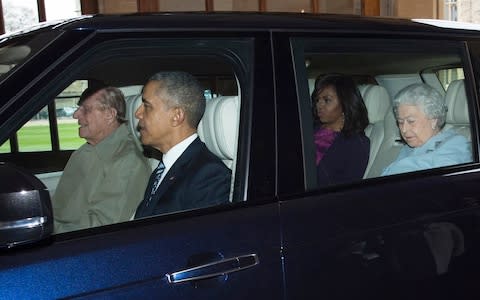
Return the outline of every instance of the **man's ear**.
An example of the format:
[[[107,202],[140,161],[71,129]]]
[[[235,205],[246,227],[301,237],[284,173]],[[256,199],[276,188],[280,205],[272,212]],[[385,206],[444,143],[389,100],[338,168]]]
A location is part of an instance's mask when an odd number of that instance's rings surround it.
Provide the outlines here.
[[[106,119],[108,123],[112,123],[116,121],[117,117],[117,113],[116,109],[112,108],[108,108],[105,110],[106,114],[105,112]]]
[[[185,113],[184,109],[179,107],[176,107],[172,109],[171,125],[175,127],[181,125],[185,120]]]

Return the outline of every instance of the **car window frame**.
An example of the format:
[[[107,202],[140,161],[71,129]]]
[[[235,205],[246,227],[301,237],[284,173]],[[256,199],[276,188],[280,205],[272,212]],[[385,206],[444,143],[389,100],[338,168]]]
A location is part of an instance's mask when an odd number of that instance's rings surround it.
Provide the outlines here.
[[[376,37],[362,38],[345,36],[339,37],[320,37],[314,34],[306,34],[302,33],[290,36],[292,52],[295,63],[296,81],[302,125],[302,129],[306,130],[304,134],[305,138],[303,147],[305,175],[307,186],[306,191],[334,191],[382,180],[394,180],[393,178],[409,176],[414,173],[429,175],[444,174],[467,168],[474,168],[479,161],[478,156],[478,123],[475,118],[477,114],[473,103],[476,103],[476,96],[472,91],[471,83],[473,75],[466,45],[463,40],[450,40],[446,38],[438,38],[427,41],[413,38],[408,36],[391,39],[380,36]],[[309,40],[313,44],[311,52],[335,54],[350,53],[367,53],[375,48],[379,52],[394,53],[417,53],[421,51],[428,53],[434,52],[441,53],[456,53],[462,61],[465,75],[465,87],[467,95],[472,137],[472,151],[473,161],[468,163],[393,175],[362,179],[357,181],[329,186],[318,190],[316,182],[316,168],[311,166],[314,161],[315,153],[313,143],[313,134],[310,130],[312,119],[310,109],[305,103],[301,103],[301,99],[310,99],[307,80],[303,80],[306,76],[305,58],[304,51],[306,47],[305,42]],[[311,142],[308,141],[310,135]],[[416,46],[412,47],[413,42]]]
[[[209,53],[221,54],[226,64],[230,66],[235,73],[238,87],[238,96],[242,97],[241,102],[239,126],[239,137],[237,151],[237,162],[235,178],[233,185],[233,200],[240,202],[245,202],[248,196],[249,178],[246,173],[249,169],[249,149],[251,145],[250,141],[251,121],[251,100],[253,93],[253,62],[255,42],[255,35],[246,33],[242,35],[242,41],[248,45],[242,49],[243,54],[225,44],[219,43],[219,41],[227,41],[238,46],[239,40],[238,34],[232,34],[224,33],[219,35],[210,33],[191,35],[187,37],[178,38],[177,35],[160,33],[154,39],[158,40],[159,44],[164,44],[168,38],[170,45],[164,48],[170,48],[170,52],[177,54],[178,48],[185,52],[193,53],[198,56]],[[118,47],[111,45],[125,45],[130,51],[134,52],[129,42],[124,41],[133,39],[141,43],[147,39],[152,40],[152,35],[133,33],[130,38],[121,37],[117,34],[104,33],[90,40],[79,49],[80,54],[73,55],[64,59],[59,65],[68,66],[59,71],[59,66],[54,75],[49,75],[50,81],[35,93],[29,101],[33,101],[39,106],[50,103],[46,99],[53,98],[69,85],[74,79],[78,79],[78,74],[82,73],[96,62],[101,60],[110,55],[103,52],[104,56],[99,55],[99,47],[105,46],[114,52],[118,51]],[[197,51],[192,46],[193,41],[203,40],[210,40],[210,45],[205,50]],[[59,151],[65,162],[73,151]],[[46,153],[37,153],[34,158],[28,160],[32,162]],[[186,43],[178,47],[178,40],[182,40]],[[186,212],[174,213],[181,218]],[[151,50],[159,49],[150,45]],[[188,215],[198,213],[191,211]],[[13,161],[16,157],[8,157]],[[80,68],[76,62],[81,62]],[[122,53],[123,58],[128,54]],[[216,208],[207,208],[208,211]],[[82,52],[85,47],[89,49]],[[31,111],[33,116],[36,112]],[[60,154],[55,152],[54,156]],[[155,218],[166,216],[155,216]],[[201,211],[205,209],[195,209]]]

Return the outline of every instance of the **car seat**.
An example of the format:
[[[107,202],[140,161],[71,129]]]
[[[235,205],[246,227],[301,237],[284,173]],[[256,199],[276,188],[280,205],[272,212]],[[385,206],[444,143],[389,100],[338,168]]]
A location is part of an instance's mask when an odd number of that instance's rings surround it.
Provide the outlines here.
[[[445,98],[448,109],[445,128],[447,129],[452,128],[458,133],[464,135],[470,142],[471,138],[471,132],[470,121],[468,111],[468,107],[467,96],[466,96],[464,80],[462,79],[452,81],[448,86]]]
[[[391,111],[391,99],[386,89],[379,85],[366,84],[358,87],[363,99],[368,112],[369,124],[365,130],[365,134],[370,140],[370,155],[368,164],[363,177],[366,178],[370,171],[380,149],[382,143],[385,137],[385,118],[388,112]]]

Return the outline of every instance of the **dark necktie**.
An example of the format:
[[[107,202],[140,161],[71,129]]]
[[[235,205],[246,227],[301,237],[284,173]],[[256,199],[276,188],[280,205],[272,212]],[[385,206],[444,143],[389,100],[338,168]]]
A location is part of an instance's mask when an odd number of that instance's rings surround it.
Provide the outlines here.
[[[153,173],[154,177],[154,179],[151,190],[150,195],[146,203],[146,206],[150,206],[149,205],[152,199],[160,184],[160,180],[163,173],[165,169],[165,167],[162,161],[161,160]]]

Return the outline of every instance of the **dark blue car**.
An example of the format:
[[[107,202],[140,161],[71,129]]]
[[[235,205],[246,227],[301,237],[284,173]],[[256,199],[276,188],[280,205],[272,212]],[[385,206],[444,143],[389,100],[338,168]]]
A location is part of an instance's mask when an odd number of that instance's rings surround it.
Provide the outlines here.
[[[480,28],[461,29],[457,24],[333,15],[271,14],[179,13],[175,14],[96,16],[69,20],[2,37],[0,44],[0,241],[0,299],[108,298],[205,299],[475,299],[480,298],[480,170],[478,152],[480,56]],[[121,88],[127,101],[127,117],[133,125],[136,106],[141,100],[142,86],[151,75],[162,70],[183,70],[197,77],[208,95],[207,111],[199,132],[201,139],[233,171],[229,204],[203,208],[194,208],[157,216],[59,233],[54,232],[55,213],[52,209],[57,183],[72,152],[85,142],[77,137],[76,119],[55,113],[65,107],[75,107],[82,90],[98,81]],[[364,132],[370,141],[369,161],[362,178],[324,184],[318,183],[311,97],[317,77],[334,72],[353,77],[368,111],[369,124]],[[410,83],[426,83],[442,94],[448,107],[445,127],[465,137],[471,147],[471,162],[383,176],[382,171],[395,159],[404,144],[390,103],[398,91]],[[340,169],[357,163],[345,157]],[[351,148],[351,156],[359,149]]]

